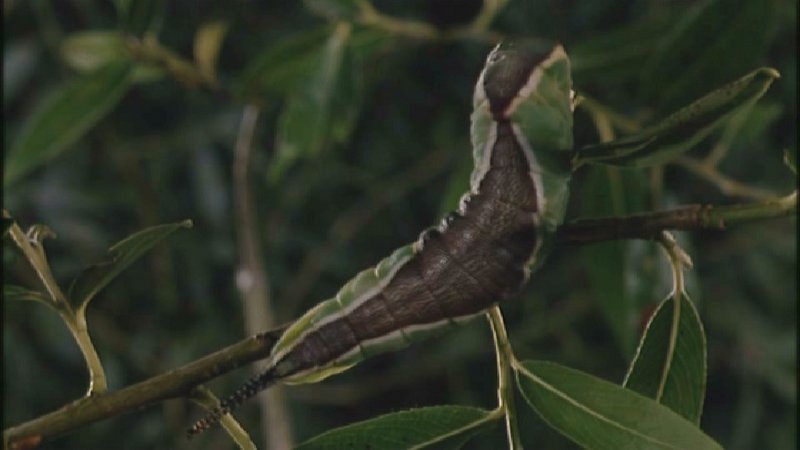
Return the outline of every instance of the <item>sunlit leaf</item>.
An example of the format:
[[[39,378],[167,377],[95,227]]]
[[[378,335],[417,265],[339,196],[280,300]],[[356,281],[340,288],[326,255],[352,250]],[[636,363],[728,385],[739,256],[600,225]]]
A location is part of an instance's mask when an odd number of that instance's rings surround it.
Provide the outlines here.
[[[215,79],[216,65],[222,44],[228,29],[228,25],[222,21],[212,21],[201,26],[196,33],[194,43],[194,56],[198,69],[210,78]]]
[[[587,449],[608,450],[651,449],[719,449],[723,448],[695,425],[664,406],[635,392],[585,373],[549,362],[529,361],[518,364],[516,374],[518,384],[526,400],[546,422],[570,439]]]
[[[763,55],[773,31],[771,25],[778,1],[772,0],[744,0],[735,2],[728,0],[709,0],[697,3],[687,10],[682,18],[665,37],[661,47],[651,52],[652,58],[641,73],[641,84],[644,100],[662,112],[668,112],[703,94],[714,87],[731,80],[734,75],[756,68]]]
[[[145,229],[131,235],[115,244],[109,249],[110,259],[86,269],[73,281],[70,287],[68,297],[77,310],[85,308],[89,301],[102,289],[147,251],[178,229],[183,228],[189,228],[193,225],[189,219],[181,222],[156,226]]]
[[[56,92],[41,104],[27,121],[14,142],[5,162],[4,184],[8,186],[35,168],[49,161],[68,149],[112,109],[122,98],[130,85],[131,65],[127,62],[117,62],[109,64],[94,72],[77,78]]]
[[[71,34],[65,38],[60,47],[62,59],[71,67],[81,72],[92,72],[110,63],[130,60],[130,55],[125,45],[122,34],[115,30],[104,30],[102,31],[88,31]]]
[[[706,355],[705,334],[698,314],[692,302],[684,293],[677,304],[679,308],[677,316],[675,310],[675,297],[671,296],[663,301],[650,319],[640,342],[637,353],[631,364],[623,386],[656,400],[694,423],[699,423],[705,394],[706,366]],[[672,336],[673,328],[676,333]]]
[[[453,449],[458,448],[476,433],[483,431],[495,424],[499,417],[484,409],[462,406],[434,406],[393,413],[325,432],[299,445],[295,450],[334,450],[367,449],[373,450],[407,448],[424,448]]]
[[[729,84],[715,90],[664,119],[659,123],[638,133],[608,142],[584,147],[577,152],[576,164],[591,163],[637,167],[653,166],[667,161],[692,148],[737,112],[751,105],[764,94],[771,84],[779,75],[776,70],[769,68],[761,68]]]

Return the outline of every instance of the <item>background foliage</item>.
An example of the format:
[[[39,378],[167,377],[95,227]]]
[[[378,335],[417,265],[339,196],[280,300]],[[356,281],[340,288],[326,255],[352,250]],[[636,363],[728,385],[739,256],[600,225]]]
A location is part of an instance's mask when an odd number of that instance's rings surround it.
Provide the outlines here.
[[[231,167],[240,118],[247,101],[260,104],[251,170],[270,292],[278,322],[288,321],[333,292],[349,277],[411,239],[453,207],[465,187],[472,162],[467,138],[472,89],[490,44],[479,36],[442,41],[380,26],[334,24],[330,18],[348,18],[348,2],[116,2],[67,0],[56,2],[4,2],[4,102],[6,163],[25,136],[38,108],[64,91],[102,87],[98,79],[113,79],[111,102],[63,102],[50,135],[35,134],[36,146],[50,152],[37,161],[4,168],[4,206],[22,223],[47,223],[59,236],[46,242],[56,279],[69,280],[88,264],[103,258],[109,245],[146,226],[192,218],[195,228],[177,233],[97,295],[87,317],[113,390],[177,366],[243,337],[242,305],[235,287],[236,248]],[[617,113],[632,123],[647,123],[700,95],[761,65],[775,66],[783,75],[751,111],[699,145],[689,156],[655,171],[587,168],[574,179],[569,217],[620,214],[690,203],[724,204],[790,192],[796,180],[781,162],[783,149],[797,153],[796,1],[659,1],[529,2],[512,0],[501,10],[490,28],[506,35],[554,38],[563,42],[574,63],[575,87],[610,117]],[[722,233],[696,233],[678,237],[696,262],[688,284],[708,335],[709,376],[702,428],[728,449],[796,447],[796,218],[743,225]],[[557,250],[520,296],[503,307],[518,357],[552,360],[620,383],[645,320],[669,289],[669,272],[655,244],[634,242]],[[488,407],[495,402],[494,360],[488,326],[480,320],[426,345],[375,358],[323,383],[286,390],[297,442],[334,427],[404,408],[448,403]],[[73,400],[85,392],[85,368],[80,353],[55,313],[35,305],[4,302],[4,426],[16,424]],[[126,435],[125,448],[218,446],[228,440],[221,432],[187,443],[181,435],[198,411],[186,401],[172,401],[143,411],[107,420],[52,442],[58,448],[101,448]],[[471,20],[481,7],[480,1],[374,1],[382,13],[450,29]],[[545,448],[573,448],[525,407],[520,409],[523,441]],[[134,59],[116,29],[134,36],[153,32],[161,46],[175,54],[157,64],[146,48]],[[28,267],[4,239],[4,278],[34,286]],[[575,136],[579,145],[598,141],[598,131],[589,114],[577,110]],[[250,374],[243,369],[211,384],[217,393],[229,393]],[[501,426],[467,444],[481,449],[504,439]],[[257,430],[257,409],[251,402],[237,414],[247,430]],[[694,164],[710,156],[727,179]],[[196,72],[176,64],[175,56],[196,61]],[[222,46],[215,62],[214,41]]]

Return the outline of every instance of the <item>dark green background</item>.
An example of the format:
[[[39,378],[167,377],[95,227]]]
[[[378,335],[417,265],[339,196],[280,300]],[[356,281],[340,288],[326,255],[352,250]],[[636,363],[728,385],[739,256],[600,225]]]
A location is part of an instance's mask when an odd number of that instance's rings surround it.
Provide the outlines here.
[[[59,235],[46,243],[56,277],[66,283],[84,266],[102,258],[108,245],[145,226],[191,218],[196,226],[171,237],[102,292],[89,308],[90,328],[113,390],[181,365],[243,337],[242,307],[233,282],[237,260],[231,199],[232,149],[243,107],[242,101],[186,87],[168,76],[134,86],[115,109],[66,153],[4,189],[3,204],[21,224],[45,223]],[[357,113],[351,134],[288,166],[281,177],[270,176],[278,118],[288,98],[303,90],[303,78],[315,63],[295,64],[305,54],[297,50],[268,61],[268,68],[287,67],[287,80],[247,94],[265,105],[258,122],[252,171],[266,268],[279,321],[290,320],[320,300],[330,297],[345,280],[407,242],[453,207],[464,188],[471,161],[468,126],[473,86],[490,45],[474,40],[433,42],[382,34],[375,48],[356,55],[347,67],[355,73],[355,87],[340,106]],[[783,74],[735,133],[720,171],[738,181],[783,195],[793,190],[797,180],[781,162],[784,148],[796,152],[797,89],[796,74],[797,3],[790,1],[626,1],[556,2],[511,0],[491,27],[510,36],[556,38],[573,58],[575,89],[630,117],[656,118],[759,66],[773,66]],[[709,374],[702,428],[728,449],[796,447],[796,218],[740,225],[723,233],[679,234],[679,240],[694,258],[695,268],[689,275],[689,293],[698,305],[707,332]],[[638,243],[558,248],[521,294],[503,307],[518,357],[552,360],[620,383],[647,314],[670,290],[662,255],[653,244]],[[395,354],[378,357],[321,384],[287,389],[297,442],[331,428],[404,408],[447,403],[494,407],[496,382],[491,338],[485,322],[478,320],[461,330]],[[113,2],[67,0],[50,2],[4,1],[4,148],[9,148],[35,106],[56,87],[77,76],[61,59],[60,45],[72,32],[120,28]],[[58,317],[38,304],[4,303],[4,427],[27,420],[81,396],[87,376],[81,355]],[[196,29],[212,19],[230,23],[217,68],[222,85],[236,89],[247,66],[293,37],[324,32],[325,20],[310,13],[301,2],[181,1],[156,8],[159,41],[189,59]],[[667,165],[655,190],[651,172],[584,167],[575,177],[568,218],[658,209],[689,203],[728,204],[748,199],[724,196],[714,185],[679,166]],[[228,439],[219,430],[188,443],[182,433],[199,412],[187,402],[173,401],[138,412],[110,419],[45,444],[42,448],[216,448]],[[387,14],[453,26],[468,20],[480,6],[479,1],[384,1],[374,3]],[[520,402],[522,437],[529,448],[574,448]],[[4,280],[33,286],[27,265],[4,240]],[[299,283],[297,273],[307,257],[326,245],[332,249],[316,277]],[[589,115],[579,109],[574,118],[577,145],[598,141]],[[210,384],[219,395],[229,393],[250,374],[241,369]],[[259,443],[255,403],[247,403],[236,415]],[[469,444],[474,448],[490,448],[504,442],[501,427]],[[700,159],[719,138],[719,132],[689,154]],[[290,303],[283,301],[292,285],[307,288]],[[344,219],[366,211],[356,230]],[[707,3],[706,15],[691,19]]]

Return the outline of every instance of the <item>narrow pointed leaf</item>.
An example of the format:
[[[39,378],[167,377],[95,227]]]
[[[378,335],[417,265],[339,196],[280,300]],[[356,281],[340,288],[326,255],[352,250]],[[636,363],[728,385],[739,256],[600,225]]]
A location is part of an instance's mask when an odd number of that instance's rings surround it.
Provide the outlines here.
[[[623,386],[654,399],[694,423],[699,424],[705,395],[706,373],[706,345],[703,327],[695,307],[685,293],[677,302],[679,314],[675,314],[676,300],[674,296],[670,296],[661,303],[649,321],[625,379]],[[677,332],[673,338],[673,329]]]
[[[3,284],[3,299],[10,301],[37,301],[53,307],[51,300],[44,293],[17,285]]]
[[[434,406],[387,414],[382,416],[326,432],[299,445],[295,450],[335,450],[364,449],[378,450],[385,449],[410,448],[420,449],[425,448],[450,449],[458,448],[475,434],[488,428],[497,422],[498,416],[494,416],[490,411],[472,407],[460,406]]]
[[[693,147],[737,112],[750,106],[764,94],[774,80],[780,76],[773,68],[761,68],[708,94],[664,119],[657,125],[648,128],[638,133],[605,143],[587,146],[577,151],[576,164],[591,163],[636,167],[647,167],[663,163],[674,158]]]
[[[79,77],[58,91],[39,106],[28,120],[13,144],[5,161],[4,185],[8,186],[33,169],[47,162],[69,148],[110,111],[122,98],[130,85],[131,63],[123,61],[111,63],[90,74]]]
[[[109,249],[110,259],[99,264],[91,266],[82,272],[71,284],[68,297],[77,310],[84,308],[93,297],[116,277],[152,247],[180,228],[189,228],[193,225],[189,219],[181,222],[150,227],[133,234],[115,244]]]
[[[518,364],[516,372],[517,382],[526,400],[546,422],[570,439],[587,449],[608,450],[657,449],[669,449],[718,450],[723,448],[695,425],[664,406],[635,392],[585,373],[549,362],[528,361]]]

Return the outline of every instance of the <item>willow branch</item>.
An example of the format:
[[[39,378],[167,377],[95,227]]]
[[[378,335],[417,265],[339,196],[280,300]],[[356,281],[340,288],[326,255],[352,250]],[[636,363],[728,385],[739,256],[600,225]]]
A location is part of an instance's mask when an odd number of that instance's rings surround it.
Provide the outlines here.
[[[646,213],[622,217],[610,217],[591,219],[579,219],[564,224],[558,231],[560,241],[566,243],[578,243],[583,244],[610,240],[633,239],[658,240],[662,231],[673,230],[693,231],[714,230],[725,230],[727,226],[747,222],[796,215],[797,203],[797,190],[791,194],[780,198],[753,203],[726,206],[692,205],[668,211]]]
[[[14,443],[23,443],[38,439],[47,439],[101,420],[169,399],[188,397],[196,386],[243,365],[267,356],[285,327],[274,330],[246,339],[181,367],[117,391],[92,396],[80,399],[52,412],[27,422],[6,429],[3,434],[5,447],[10,449],[21,448]]]

